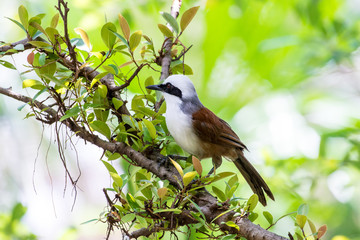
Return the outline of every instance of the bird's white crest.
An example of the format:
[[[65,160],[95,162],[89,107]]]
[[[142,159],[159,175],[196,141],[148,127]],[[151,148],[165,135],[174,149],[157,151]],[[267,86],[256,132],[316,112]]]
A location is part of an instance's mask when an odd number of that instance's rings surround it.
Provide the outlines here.
[[[170,83],[174,86],[180,89],[182,93],[182,96],[184,99],[191,98],[198,95],[197,94],[195,88],[192,82],[187,76],[183,75],[171,75],[163,82],[165,83],[163,84]]]

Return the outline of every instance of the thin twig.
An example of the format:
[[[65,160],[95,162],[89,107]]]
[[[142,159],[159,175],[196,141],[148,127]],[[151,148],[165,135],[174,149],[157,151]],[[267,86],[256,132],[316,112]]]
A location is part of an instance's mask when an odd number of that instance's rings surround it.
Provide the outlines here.
[[[113,91],[118,91],[123,89],[129,86],[131,82],[139,73],[144,66],[148,64],[141,64],[141,66],[140,64],[129,79],[125,81],[125,83],[119,86],[115,86],[110,89]]]
[[[55,6],[55,7],[58,11],[60,15],[63,20],[64,26],[64,34],[65,42],[68,48],[69,54],[72,60],[73,65],[75,72],[77,69],[77,64],[76,53],[74,49],[75,48],[71,43],[71,41],[69,37],[68,28],[68,13],[70,10],[68,7],[68,3],[63,0],[58,0],[58,6]]]

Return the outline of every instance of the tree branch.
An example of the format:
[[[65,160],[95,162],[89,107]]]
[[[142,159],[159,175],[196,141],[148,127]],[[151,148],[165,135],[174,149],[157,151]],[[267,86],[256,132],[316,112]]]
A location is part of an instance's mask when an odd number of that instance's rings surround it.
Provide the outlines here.
[[[139,166],[146,169],[156,175],[163,180],[168,180],[173,186],[180,187],[179,183],[174,176],[178,176],[180,180],[180,176],[174,166],[170,166],[167,168],[158,165],[157,162],[163,161],[163,156],[153,151],[148,150],[147,154],[151,159],[146,158],[143,154],[133,149],[129,146],[124,143],[120,142],[109,142],[102,139],[98,136],[89,132],[83,127],[74,124],[66,119],[63,122],[66,126],[78,136],[83,139],[103,149],[114,153],[116,152],[120,154],[126,155],[132,160]],[[54,119],[59,119],[61,118],[54,109],[42,103],[31,98],[14,92],[9,87],[8,89],[0,87],[0,94],[2,94],[15,99],[22,102],[31,104],[39,109],[44,111],[49,114],[50,117]]]
[[[169,72],[171,61],[171,51],[172,45],[173,43],[172,38],[166,38],[164,45],[164,55],[161,62],[162,70],[161,74],[160,79],[161,82],[165,80],[170,74]],[[171,14],[175,19],[178,17],[181,5],[182,4],[182,0],[173,0],[173,2],[171,8]],[[168,24],[169,29],[172,30],[171,26]]]
[[[151,172],[163,180],[167,180],[174,186],[178,188],[182,186],[179,185],[178,179],[181,179],[179,174],[176,169],[172,166],[165,167],[158,164],[159,161],[163,159],[163,156],[157,152],[149,148],[143,153],[136,151],[129,146],[122,142],[111,142],[103,140],[98,136],[89,132],[83,127],[78,126],[71,121],[64,120],[63,123],[73,132],[79,137],[103,149],[115,153],[115,152],[127,156],[139,166]],[[248,220],[246,217],[234,217],[235,212],[231,211],[223,215],[224,208],[220,206],[218,200],[206,191],[201,191],[199,190],[193,197],[195,203],[200,207],[202,212],[206,218],[207,222],[210,222],[221,214],[223,214],[214,221],[215,224],[219,225],[222,231],[238,234],[250,240],[266,240],[264,239],[283,240],[287,238],[279,236],[264,229]],[[7,96],[22,102],[31,104],[33,106],[45,112],[49,115],[49,118],[58,120],[60,117],[54,109],[42,103],[31,98],[14,92],[9,87],[8,89],[0,87],[0,93]],[[195,222],[191,215],[184,214],[174,215],[177,219],[181,220],[178,224],[183,225]],[[230,220],[234,221],[240,227],[239,231],[222,223],[229,221]],[[133,235],[134,237],[142,233],[149,233],[149,231],[142,230]],[[165,219],[171,219],[171,214],[164,215]]]
[[[62,123],[70,129],[75,134],[82,139],[108,151],[129,157],[136,165],[149,171],[161,179],[169,181],[169,183],[177,188],[182,188],[180,181],[181,177],[175,167],[171,165],[165,167],[159,164],[164,158],[156,149],[149,147],[143,152],[138,152],[123,142],[119,142],[107,141],[79,126],[70,119],[65,119]],[[235,212],[231,211],[224,214],[224,212],[228,206],[220,204],[217,199],[204,189],[197,191],[191,198],[200,208],[208,223],[213,222],[218,225],[223,232],[235,233],[250,240],[271,239],[280,240],[287,239],[268,231],[253,223],[244,216],[234,217]],[[190,210],[185,210],[179,214],[168,212],[161,213],[162,218],[172,223],[175,217],[177,221],[175,226],[170,226],[166,229],[161,224],[155,226],[151,229],[139,229],[127,235],[132,238],[137,238],[141,236],[148,236],[156,232],[163,230],[172,230],[176,227],[194,223],[197,221],[190,215],[190,211],[194,212],[198,211],[194,206],[190,205]],[[0,87],[0,93],[7,96],[30,105],[46,113],[49,120],[47,123],[50,124],[60,119],[62,114],[51,107],[43,103],[26,96],[14,92],[9,88],[4,88]],[[107,86],[110,97],[115,97],[123,101],[119,92],[123,88],[127,87],[136,76],[144,65],[140,65],[129,79],[121,86],[116,86],[113,75],[109,74],[100,79],[101,83]],[[161,62],[162,70],[160,80],[166,79],[169,75],[169,70],[172,58],[171,56],[172,38],[167,38],[164,44],[164,56]],[[66,66],[74,66],[72,70],[77,72],[77,68],[76,53],[71,52],[71,44],[68,40],[70,56],[61,56],[60,62]],[[100,73],[89,67],[85,67],[78,71],[80,75],[91,81]],[[34,48],[28,41],[28,39],[25,39],[7,46],[0,47],[0,52],[5,52],[19,44],[24,44],[24,50]],[[181,6],[181,0],[174,0],[171,9],[171,15],[175,18],[179,15],[179,11]],[[230,220],[234,221],[239,226],[239,230],[229,227],[223,223]],[[130,114],[124,103],[119,109],[119,113],[130,115]],[[61,15],[65,20],[68,11],[67,7],[64,3],[64,10],[66,12]],[[64,1],[59,0],[59,10],[61,13],[60,4]],[[65,27],[65,34],[68,32]]]
[[[30,44],[28,39],[27,38],[22,40],[9,44],[11,45],[0,46],[0,52],[5,52],[4,54],[0,54],[3,55],[12,55],[18,52],[21,52],[32,48],[36,48],[34,46]],[[24,45],[24,50],[17,50],[17,52],[7,52],[7,51],[11,49],[20,44]],[[37,37],[36,41],[40,40]]]

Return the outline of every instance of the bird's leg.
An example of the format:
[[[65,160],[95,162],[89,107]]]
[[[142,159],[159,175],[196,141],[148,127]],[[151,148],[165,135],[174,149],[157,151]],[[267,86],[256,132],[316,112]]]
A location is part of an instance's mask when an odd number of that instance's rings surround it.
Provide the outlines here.
[[[206,176],[206,179],[208,177],[213,173],[214,173],[215,170],[214,167],[213,167]]]
[[[221,156],[214,156],[212,159],[213,167],[209,172],[207,175],[208,178],[213,172],[215,176],[216,172],[216,168],[217,169],[221,166],[222,162],[222,160]]]

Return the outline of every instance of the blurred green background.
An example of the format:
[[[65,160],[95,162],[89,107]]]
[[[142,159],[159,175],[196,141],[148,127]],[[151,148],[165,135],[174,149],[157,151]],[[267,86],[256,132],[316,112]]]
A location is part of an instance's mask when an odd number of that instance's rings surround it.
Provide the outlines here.
[[[193,6],[200,5],[200,10],[182,37],[182,43],[193,46],[184,61],[192,67],[194,74],[191,78],[203,103],[222,118],[227,120],[250,150],[247,155],[268,182],[276,198],[266,209],[277,218],[296,209],[302,202],[309,205],[309,218],[318,226],[327,223],[328,231],[324,239],[344,240],[349,239],[360,239],[360,179],[359,175],[360,163],[360,58],[358,49],[360,44],[360,0],[252,0],[230,1],[211,0],[194,1],[184,0],[181,12]],[[9,230],[5,225],[17,208],[21,213],[23,208],[15,203],[22,202],[29,210],[22,221],[28,228],[21,227],[21,233],[31,232],[46,240],[49,233],[43,230],[44,222],[56,221],[51,207],[65,209],[64,221],[54,223],[58,228],[53,239],[80,239],[98,239],[106,226],[99,227],[99,232],[90,236],[85,235],[93,223],[79,226],[81,222],[97,217],[105,203],[100,189],[109,183],[108,179],[99,183],[99,189],[93,189],[94,175],[106,176],[105,170],[97,161],[102,153],[78,156],[80,163],[92,164],[90,174],[83,173],[84,191],[78,194],[84,196],[84,211],[79,211],[82,199],[71,212],[71,193],[69,203],[63,208],[61,198],[51,205],[53,188],[61,196],[64,179],[61,171],[56,173],[56,148],[51,147],[49,165],[57,183],[44,185],[44,194],[36,195],[32,189],[32,167],[42,131],[40,125],[29,120],[21,120],[27,112],[17,112],[18,103],[0,96],[0,123],[4,131],[11,129],[8,135],[0,133],[1,151],[1,191],[7,196],[0,201],[0,230],[5,237]],[[133,31],[139,29],[152,38],[156,46],[161,47],[163,37],[156,24],[164,22],[159,11],[169,11],[172,1],[110,0],[73,0],[69,2],[70,12],[70,26],[72,37],[78,37],[72,29],[82,27],[89,35],[94,51],[100,51],[105,49],[100,36],[100,28],[107,20],[117,24],[117,13],[123,13]],[[32,16],[42,12],[47,14],[43,22],[48,22],[55,13],[55,1],[3,1],[1,3],[1,25],[0,40],[7,42],[17,41],[25,37],[20,29],[4,17],[17,18],[17,7],[22,3]],[[0,70],[5,79],[0,80],[2,87],[12,86],[22,92],[19,73],[2,67]],[[294,221],[285,217],[271,230],[286,236],[288,231],[294,231]],[[34,216],[41,208],[31,202],[48,201],[50,220],[41,221]],[[14,154],[17,144],[24,140],[30,154]],[[23,155],[27,155],[30,167],[19,172],[17,162],[25,162]],[[236,194],[245,197],[250,196],[250,191],[245,183]],[[26,55],[13,56],[18,68],[25,62]],[[44,141],[51,146],[51,127],[47,128]],[[153,72],[143,71],[141,80],[145,80],[150,73],[156,80],[160,76]],[[47,144],[40,148],[39,159],[46,159]],[[34,128],[30,133],[17,125],[25,122]],[[131,88],[132,92],[142,93],[136,82]],[[220,171],[230,170],[232,165],[225,163]],[[267,225],[262,215],[257,223]],[[45,168],[43,160],[37,164],[37,168]],[[87,152],[91,146],[86,145],[79,149]],[[14,138],[13,149],[7,145]],[[70,159],[76,159],[73,153],[69,153]],[[92,213],[83,214],[90,207]],[[118,64],[126,59],[117,58]],[[44,181],[49,183],[49,178],[44,177]],[[13,61],[10,56],[5,60]],[[39,171],[39,175],[48,173]]]

